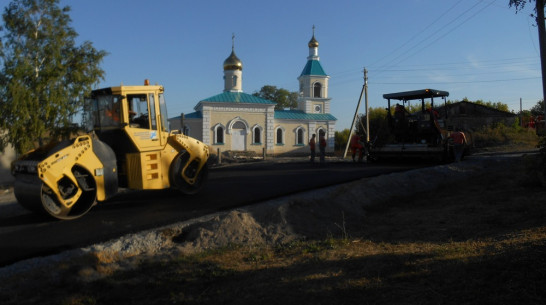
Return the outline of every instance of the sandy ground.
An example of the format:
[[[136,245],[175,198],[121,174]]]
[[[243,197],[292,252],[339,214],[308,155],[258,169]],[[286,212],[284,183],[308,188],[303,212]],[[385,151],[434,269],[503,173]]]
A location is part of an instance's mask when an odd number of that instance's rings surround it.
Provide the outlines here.
[[[29,278],[39,274],[40,281],[45,277],[53,281],[59,277],[59,273],[70,269],[80,281],[91,281],[106,276],[101,270],[115,271],[133,268],[146,259],[163,258],[184,253],[191,253],[233,244],[257,245],[286,243],[298,239],[318,239],[330,236],[340,236],[353,225],[359,222],[364,216],[367,207],[385,203],[394,198],[402,198],[430,191],[482,175],[490,177],[508,177],[506,173],[521,167],[525,160],[525,154],[507,154],[495,156],[473,156],[462,162],[363,179],[345,184],[299,194],[246,207],[209,215],[199,218],[135,234],[127,235],[111,241],[65,252],[57,255],[27,260],[0,269],[0,286],[9,287],[11,279],[22,276]],[[0,195],[0,204],[13,204],[13,195],[9,190]],[[15,213],[18,207],[14,204]]]

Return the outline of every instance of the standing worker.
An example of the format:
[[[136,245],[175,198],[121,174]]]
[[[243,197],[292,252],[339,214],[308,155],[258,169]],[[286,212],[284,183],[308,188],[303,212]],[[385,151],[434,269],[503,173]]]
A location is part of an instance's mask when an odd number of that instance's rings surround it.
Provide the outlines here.
[[[315,159],[316,153],[316,142],[315,137],[316,139],[316,134],[313,134],[312,137],[309,142],[310,149],[311,153],[310,160],[313,164]]]
[[[464,150],[464,148],[467,142],[465,135],[463,132],[462,133],[458,127],[456,131],[451,133],[449,137],[453,140],[453,147],[454,157],[456,162],[460,162],[461,161]]]
[[[360,162],[362,162],[363,158],[363,152],[364,146],[362,145],[360,136],[358,134],[354,134],[351,139],[351,143],[350,144],[352,152],[352,159],[354,163],[357,150],[359,151],[359,155],[358,160]]]
[[[319,136],[319,140],[320,158],[320,163],[323,164],[325,163],[325,154],[326,142],[325,138],[324,133],[321,132]]]

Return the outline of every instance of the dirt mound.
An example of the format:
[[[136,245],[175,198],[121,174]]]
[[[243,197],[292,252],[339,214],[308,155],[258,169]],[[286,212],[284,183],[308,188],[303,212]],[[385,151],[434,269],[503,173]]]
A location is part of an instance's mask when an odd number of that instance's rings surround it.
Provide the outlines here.
[[[181,233],[173,237],[174,247],[183,252],[191,252],[237,244],[273,244],[284,243],[297,239],[318,239],[330,236],[343,237],[351,228],[358,227],[366,213],[365,207],[378,204],[386,204],[390,199],[399,198],[421,192],[425,193],[439,187],[488,171],[494,172],[506,167],[512,160],[508,159],[489,158],[481,160],[414,170],[402,173],[390,174],[317,190],[259,204],[216,215],[214,218],[182,228]]]

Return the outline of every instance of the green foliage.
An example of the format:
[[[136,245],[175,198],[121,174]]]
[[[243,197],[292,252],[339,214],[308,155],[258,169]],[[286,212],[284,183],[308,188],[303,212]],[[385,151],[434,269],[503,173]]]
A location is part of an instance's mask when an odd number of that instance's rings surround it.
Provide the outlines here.
[[[349,129],[345,129],[341,131],[340,132],[336,131],[334,136],[335,140],[335,150],[337,151],[344,150],[349,138],[350,131]]]
[[[78,46],[75,42],[77,34],[70,25],[69,7],[59,8],[59,0],[13,0],[5,9],[2,16],[4,24],[0,38],[0,44],[3,48],[0,59],[0,81],[3,85],[0,91],[0,113],[3,119],[0,123],[0,129],[4,131],[0,136],[0,150],[10,143],[19,153],[34,148],[36,144],[41,145],[46,138],[68,137],[74,130],[73,118],[83,105],[82,96],[88,93],[94,84],[104,77],[104,71],[98,66],[107,52],[97,50],[87,41]]]
[[[544,154],[545,152],[546,154],[546,136],[541,136],[538,143],[538,147],[540,147]]]
[[[273,101],[277,103],[275,107],[276,110],[281,110],[287,108],[293,109],[297,107],[297,103],[298,93],[296,92],[291,92],[285,89],[274,86],[269,85],[265,85],[258,91],[253,93],[253,95],[259,97]]]
[[[480,105],[489,107],[498,110],[508,112],[510,112],[509,106],[506,104],[501,102],[497,102],[485,101],[480,99],[473,101],[471,101],[466,97],[461,100],[461,102],[467,102],[474,103]],[[447,104],[450,104],[460,102],[456,100],[454,101],[448,101]]]
[[[370,141],[375,144],[377,140],[387,140],[389,133],[387,118],[387,109],[379,107],[377,108],[369,108],[369,114],[370,118],[369,122],[370,136]],[[365,125],[366,116],[363,114],[358,117],[356,127],[356,132],[363,137],[365,137]]]
[[[536,0],[509,0],[509,6],[511,7],[515,7],[516,9],[516,13],[524,9],[524,8],[527,4],[531,5],[532,2],[536,2]],[[535,14],[536,12],[536,6],[535,4],[534,8]],[[533,17],[536,15],[532,14],[530,15]]]
[[[545,110],[544,106],[544,102],[543,100],[539,100],[536,105],[532,107],[530,111],[533,116],[543,115]]]
[[[501,102],[497,102],[485,101],[480,99],[473,101],[470,100],[466,97],[461,100],[462,101],[456,100],[453,101],[449,100],[445,103],[448,105],[460,102],[468,102],[478,104],[484,106],[485,106],[498,110],[508,112],[510,112],[509,106],[506,104]]]
[[[411,113],[422,111],[422,105],[420,102],[417,102],[407,105],[406,109]],[[429,102],[425,102],[425,109],[427,109],[431,108],[431,103]]]
[[[492,101],[485,102],[482,100],[475,100],[474,103],[485,106],[502,111],[509,112],[509,108],[508,105],[501,102],[490,102]]]
[[[472,132],[473,145],[477,148],[486,148],[504,146],[513,146],[520,149],[520,150],[531,149],[537,145],[538,139],[534,131],[522,128],[518,125],[509,127],[501,123],[491,126],[483,127],[480,129]]]
[[[511,128],[512,128],[516,131],[520,131],[522,128],[520,123],[520,119],[519,118],[515,118],[515,119],[512,125],[511,124]]]

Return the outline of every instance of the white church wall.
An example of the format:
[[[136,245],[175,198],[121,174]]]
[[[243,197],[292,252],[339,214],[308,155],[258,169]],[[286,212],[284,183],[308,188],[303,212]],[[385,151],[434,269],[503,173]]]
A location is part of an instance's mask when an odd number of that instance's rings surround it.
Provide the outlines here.
[[[224,151],[241,150],[239,146],[240,142],[234,142],[236,135],[233,134],[233,127],[237,121],[244,124],[245,128],[244,147],[245,151],[253,151],[257,153],[262,153],[267,141],[266,136],[267,132],[265,109],[261,108],[229,107],[218,107],[211,113],[211,122],[215,123],[210,127],[213,128],[218,124],[224,125],[224,139],[223,143],[214,143],[214,139],[211,137],[211,145]],[[261,135],[261,142],[257,143],[254,143],[254,139],[253,128],[257,126],[260,127]],[[214,130],[210,130],[211,134],[215,131]],[[241,126],[241,124],[236,125]]]

